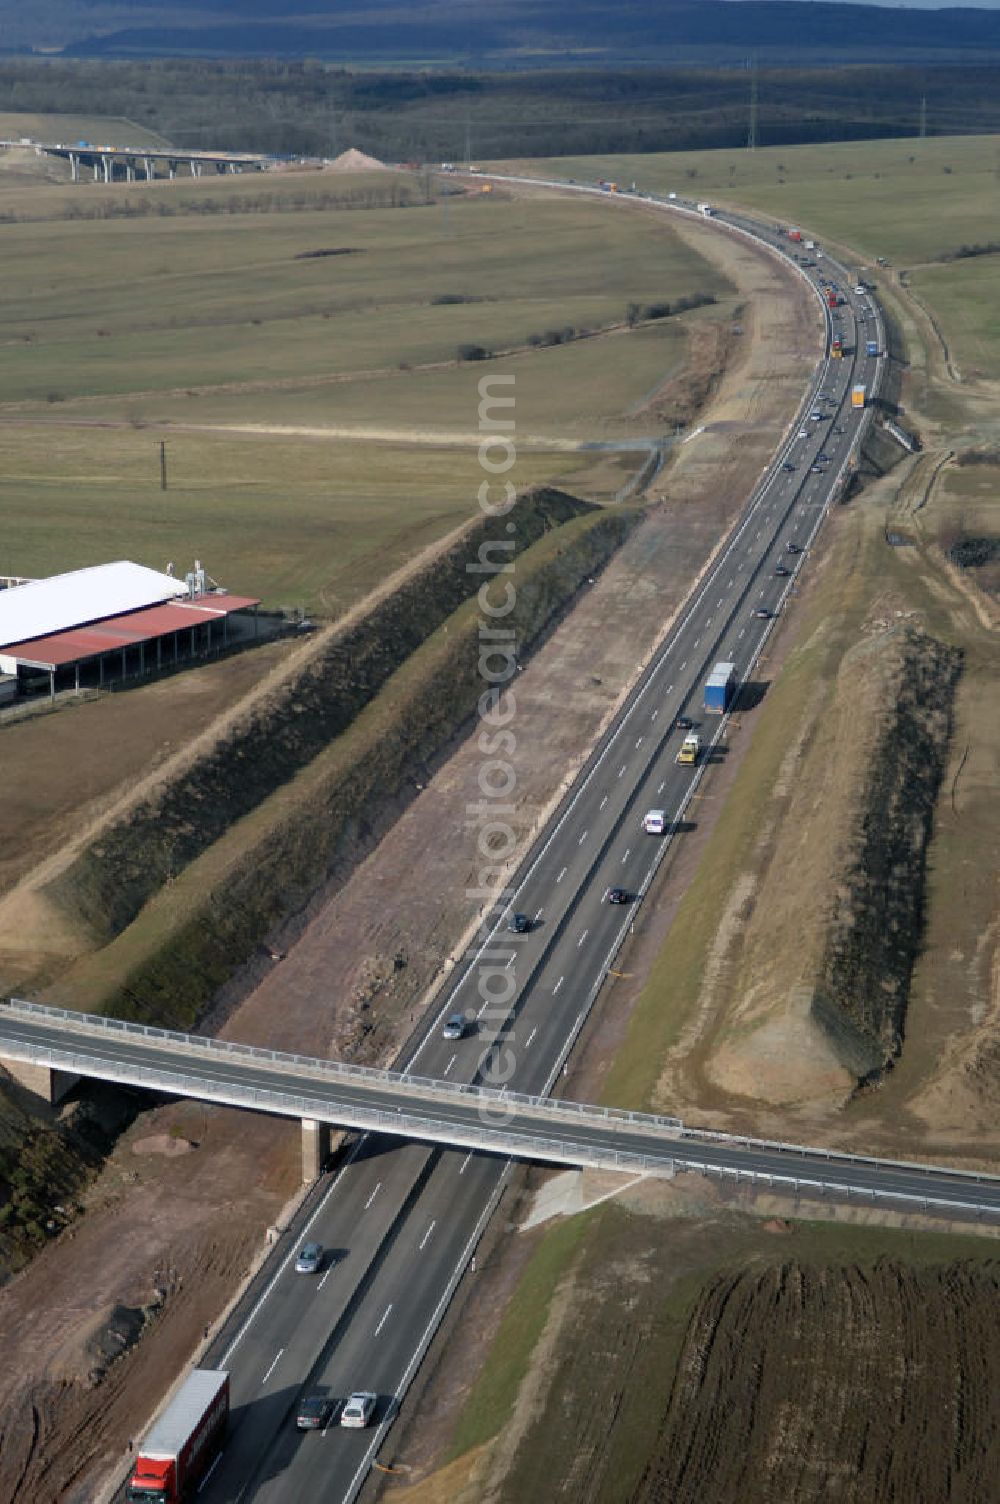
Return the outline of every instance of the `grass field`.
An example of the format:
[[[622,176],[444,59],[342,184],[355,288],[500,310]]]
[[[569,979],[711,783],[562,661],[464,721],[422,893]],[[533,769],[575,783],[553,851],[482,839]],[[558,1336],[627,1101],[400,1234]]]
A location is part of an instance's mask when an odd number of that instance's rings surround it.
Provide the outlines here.
[[[247,435],[179,433],[166,438],[169,491],[160,491],[158,435],[126,425],[112,429],[48,428],[42,431],[23,425],[0,428],[0,502],[11,533],[5,558],[30,577],[128,556],[161,570],[169,560],[186,569],[196,555],[219,581],[238,593],[258,594],[269,606],[304,605],[312,614],[334,615],[356,602],[388,574],[445,532],[475,516],[481,475],[476,451],[393,446]],[[512,475],[519,486],[571,473],[582,461],[574,455],[535,455],[523,450]],[[471,423],[476,419],[475,387],[466,395]]]
[[[156,147],[169,145],[166,139],[154,131],[123,118],[78,114],[45,114],[0,112],[0,138],[18,140],[24,137],[52,143],[71,143],[82,140],[97,144],[108,144],[118,146],[145,146]]]
[[[594,204],[511,201],[498,194],[423,203],[421,182],[391,174],[345,175],[311,173],[130,187],[12,188],[0,193],[0,211],[66,215],[103,202],[169,205],[177,214],[83,221],[54,217],[4,226],[8,275],[0,302],[6,337],[0,346],[0,497],[11,528],[5,567],[29,576],[127,555],[157,566],[200,556],[217,578],[277,605],[300,601],[321,615],[344,609],[425,544],[471,515],[478,485],[478,381],[497,365],[456,360],[460,344],[521,351],[502,366],[517,376],[517,429],[522,438],[514,484],[584,479],[579,442],[655,435],[658,425],[640,410],[649,394],[684,365],[690,327],[701,317],[724,318],[733,293],[714,270],[657,224]],[[721,303],[626,331],[626,307],[700,294],[717,296]],[[529,349],[531,336],[566,327],[610,332],[566,344]],[[159,490],[159,439],[168,444],[169,491]],[[269,433],[193,431],[250,425]]]
[[[960,366],[968,364],[989,377],[1000,375],[1000,332],[996,311],[1000,303],[1000,258],[997,254],[942,268],[926,265],[967,245],[986,245],[996,240],[997,175],[1000,168],[996,136],[852,142],[819,146],[767,147],[753,151],[684,152],[644,156],[565,158],[512,164],[519,169],[592,181],[605,176],[650,191],[709,199],[749,207],[786,225],[797,223],[818,237],[851,249],[861,263],[872,265],[878,255],[911,272],[912,285],[937,314]]]

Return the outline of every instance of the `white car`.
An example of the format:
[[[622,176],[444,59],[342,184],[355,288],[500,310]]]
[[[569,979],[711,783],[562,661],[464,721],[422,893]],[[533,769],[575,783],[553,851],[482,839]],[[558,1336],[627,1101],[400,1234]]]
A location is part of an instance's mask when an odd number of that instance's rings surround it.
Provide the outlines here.
[[[653,809],[648,811],[643,820],[643,830],[647,833],[660,835],[664,833],[666,821],[665,811],[661,809]]]
[[[349,1428],[366,1428],[371,1421],[377,1401],[377,1394],[370,1392],[354,1392],[347,1398],[340,1415],[340,1425]]]

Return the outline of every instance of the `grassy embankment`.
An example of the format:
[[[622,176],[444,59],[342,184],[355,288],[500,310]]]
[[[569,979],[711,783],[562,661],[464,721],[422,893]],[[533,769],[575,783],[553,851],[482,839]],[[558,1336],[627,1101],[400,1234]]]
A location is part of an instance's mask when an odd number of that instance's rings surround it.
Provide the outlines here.
[[[604,1081],[604,1100],[637,1106],[649,1104],[745,1129],[788,1130],[789,1111],[767,1115],[748,1076],[741,1096],[720,1090],[710,1071],[719,1037],[738,1048],[750,1032],[732,1001],[764,979],[778,996],[831,896],[813,889],[807,865],[786,867],[778,889],[786,906],[784,934],[766,955],[752,945],[763,931],[754,904],[795,799],[804,850],[812,838],[835,857],[852,794],[838,782],[838,761],[866,731],[846,715],[829,712],[838,675],[872,636],[892,639],[902,619],[965,654],[953,732],[928,855],[921,948],[912,970],[903,1056],[878,1092],[832,1108],[822,1060],[802,1054],[803,1072],[815,1071],[794,1127],[888,1153],[995,1158],[997,1023],[991,983],[996,947],[992,881],[1000,836],[994,786],[1000,736],[992,606],[973,569],[962,574],[944,556],[957,536],[998,536],[994,465],[949,466],[933,479],[941,448],[998,444],[990,379],[998,369],[1000,345],[979,300],[995,303],[1000,284],[996,255],[943,264],[935,258],[991,238],[996,144],[975,139],[562,162],[561,170],[578,178],[605,176],[747,205],[851,248],[861,264],[883,255],[904,268],[966,381],[947,385],[930,323],[883,274],[875,274],[901,318],[911,367],[902,398],[917,415],[930,451],[832,517],[806,578],[791,655],[760,709],[734,727],[735,743],[754,730],[719,819],[632,1016],[625,1041]],[[564,1226],[547,1233],[537,1257],[545,1279],[529,1268],[454,1434],[455,1453],[477,1446],[502,1428],[545,1323],[549,1301],[530,1295],[573,1279],[573,1330],[546,1336],[544,1397],[498,1497],[552,1497],[552,1478],[572,1479],[576,1457],[587,1454],[597,1478],[579,1498],[633,1499],[655,1450],[684,1341],[700,1364],[691,1317],[719,1268],[720,1229],[708,1227],[712,1257],[678,1283],[677,1223],[671,1225],[669,1265],[656,1279],[638,1268],[650,1225],[602,1208],[569,1247]],[[788,1245],[849,1281],[853,1264],[895,1256],[908,1273],[888,1282],[900,1288],[927,1259],[942,1260],[939,1289],[956,1288],[957,1260],[976,1251],[960,1240],[795,1224]],[[719,1381],[720,1415],[731,1416],[758,1385],[748,1364],[774,1388],[776,1357],[742,1334]],[[891,1366],[936,1363],[939,1343],[928,1331],[905,1337],[893,1318],[857,1339]],[[806,1421],[834,1403],[837,1364],[812,1350],[819,1408],[807,1406],[792,1362],[780,1412]],[[734,1483],[716,1457],[705,1456],[685,1485],[721,1501],[749,1496],[747,1471]],[[768,1236],[725,1227],[726,1260],[766,1258]],[[820,1482],[804,1475],[767,1481],[782,1497],[812,1504]],[[928,1473],[908,1481],[926,1497],[944,1497],[946,1438]],[[982,1405],[991,1388],[965,1362],[979,1340],[961,1317],[966,1356],[955,1365]],[[915,1404],[914,1453],[942,1430],[933,1408]],[[871,1497],[877,1451],[861,1449],[852,1467],[863,1497]],[[674,1407],[658,1465],[687,1452]],[[823,1295],[814,1282],[802,1309],[823,1342]],[[943,1322],[951,1302],[920,1286],[917,1300]],[[896,550],[885,543],[884,527],[902,528],[914,546]],[[570,1415],[574,1456],[552,1455]],[[619,1331],[623,1309],[641,1328],[634,1344]],[[610,1227],[619,1227],[617,1266],[607,1247]],[[990,1415],[980,1407],[973,1430],[981,1438]],[[627,1300],[608,1265],[626,1273]],[[888,1373],[863,1379],[879,1394]],[[795,785],[807,757],[809,789]],[[705,1396],[691,1394],[691,1425]]]

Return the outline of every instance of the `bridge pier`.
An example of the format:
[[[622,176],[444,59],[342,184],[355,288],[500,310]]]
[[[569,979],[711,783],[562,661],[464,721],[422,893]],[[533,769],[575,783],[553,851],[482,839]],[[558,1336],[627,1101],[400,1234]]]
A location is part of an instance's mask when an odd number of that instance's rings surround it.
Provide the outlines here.
[[[29,1093],[39,1098],[47,1105],[52,1106],[59,1102],[80,1080],[79,1076],[41,1064],[26,1062],[4,1058],[1,1063],[8,1074]]]
[[[331,1145],[330,1124],[312,1119],[302,1119],[302,1174],[303,1182],[307,1183],[318,1179],[329,1156]]]
[[[95,182],[99,180],[100,174],[100,165],[99,161],[96,157],[92,163],[93,178]]]
[[[126,181],[130,183],[134,182],[136,174],[135,169],[135,162],[133,158],[125,158]]]
[[[154,173],[153,163],[151,158],[147,156],[144,159],[144,163],[146,180],[148,181],[152,180]]]
[[[69,160],[71,168],[71,180],[78,183],[80,179],[80,158],[78,153],[69,152]]]
[[[112,181],[113,167],[112,157],[105,155],[102,160],[104,182],[109,183]]]

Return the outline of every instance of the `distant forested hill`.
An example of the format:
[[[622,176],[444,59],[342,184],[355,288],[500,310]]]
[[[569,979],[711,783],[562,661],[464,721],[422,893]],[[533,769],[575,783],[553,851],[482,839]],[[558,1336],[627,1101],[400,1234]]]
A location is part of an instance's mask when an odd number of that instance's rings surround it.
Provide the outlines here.
[[[784,0],[491,0],[223,0],[32,0],[0,0],[0,49],[42,49],[87,56],[149,57],[166,55],[312,57],[341,61],[531,65],[565,62],[730,61],[749,52],[772,60],[917,59],[1000,53],[1000,14],[980,9],[927,10]]]
[[[353,145],[389,161],[433,161],[487,158],[662,151],[744,146],[748,138],[752,85],[756,86],[756,141],[764,146],[882,137],[1000,132],[1000,66],[869,66],[759,68],[754,80],[742,67],[620,67],[482,71],[344,68],[317,60],[126,60],[0,58],[0,114],[118,115],[183,146],[227,147],[326,156]]]

